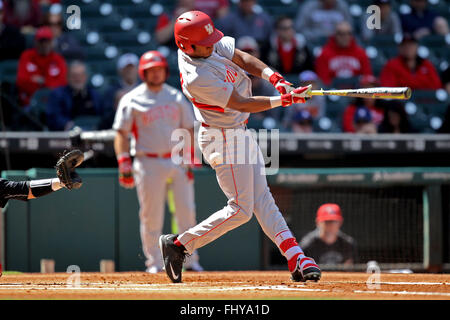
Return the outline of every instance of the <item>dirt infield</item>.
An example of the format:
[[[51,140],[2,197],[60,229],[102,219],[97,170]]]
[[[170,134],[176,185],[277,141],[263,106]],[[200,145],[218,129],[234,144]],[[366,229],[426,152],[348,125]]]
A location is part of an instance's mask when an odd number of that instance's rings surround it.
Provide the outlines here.
[[[415,299],[450,300],[450,274],[381,274],[378,282],[372,282],[368,288],[367,281],[370,275],[363,273],[348,273],[324,272],[321,282],[295,283],[289,280],[289,272],[273,271],[249,272],[205,272],[201,273],[185,272],[183,276],[183,284],[172,284],[164,273],[152,275],[141,272],[128,273],[81,273],[78,286],[75,278],[69,278],[74,281],[68,283],[69,275],[64,273],[48,274],[33,274],[3,275],[0,279],[0,299],[168,299],[172,300],[179,299],[193,300],[199,299],[319,299]]]

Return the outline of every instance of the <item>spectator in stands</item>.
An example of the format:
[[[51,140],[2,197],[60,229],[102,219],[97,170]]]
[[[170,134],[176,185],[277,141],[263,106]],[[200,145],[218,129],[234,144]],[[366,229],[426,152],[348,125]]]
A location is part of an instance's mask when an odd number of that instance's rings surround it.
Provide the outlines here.
[[[338,24],[345,21],[351,24],[352,20],[347,3],[343,0],[309,0],[299,7],[296,19],[295,20],[295,27],[296,31],[304,35],[308,41],[323,37],[328,37],[333,34]]]
[[[434,90],[441,88],[442,86],[439,76],[434,66],[429,60],[421,58],[417,53],[418,45],[416,38],[410,35],[405,34],[403,39],[398,48],[398,56],[393,58],[388,61],[381,71],[380,76],[380,81],[382,86],[395,87],[409,86],[411,89]]]
[[[31,0],[3,0],[4,10],[4,24],[12,25],[19,29],[22,33],[26,34],[33,33],[36,29],[41,23],[41,11],[39,3],[37,3]]]
[[[380,100],[380,104],[381,104],[385,111],[384,117],[382,123],[379,125],[378,130],[379,133],[413,133],[414,131],[410,123],[407,115],[405,111],[403,103],[399,101],[394,100],[390,101],[384,100]]]
[[[312,133],[313,131],[313,119],[310,113],[306,110],[299,110],[294,115],[291,122],[290,123],[290,128],[292,132],[297,133]]]
[[[2,0],[0,0],[0,61],[4,60],[13,59],[19,59],[20,55],[25,49],[25,38],[16,27],[7,24],[3,24],[4,10],[3,4]]]
[[[306,254],[314,256],[317,264],[338,264],[351,265],[357,261],[357,250],[355,240],[350,236],[340,230],[343,223],[343,218],[341,209],[338,204],[330,203],[326,203],[319,207],[316,218],[316,229],[310,232],[301,239],[300,244]]]
[[[347,22],[341,22],[337,24],[335,34],[331,37],[327,43],[322,49],[320,56],[316,60],[316,71],[323,82],[327,85],[331,85],[333,80],[336,78],[348,78],[363,75],[372,75],[372,71],[369,59],[366,54],[365,49],[359,46],[356,42],[351,25]]]
[[[305,39],[302,35],[296,33],[294,27],[293,20],[288,16],[282,16],[275,22],[275,34],[271,37],[270,48],[267,61],[273,67],[283,74],[288,74],[293,73],[298,74],[304,70],[314,70],[314,60],[313,56],[307,47]]]
[[[64,32],[63,25],[64,27],[63,19],[61,11],[61,5],[57,4],[53,4],[50,8],[49,12],[45,15],[44,20],[44,25],[49,26],[52,30],[54,37],[54,47],[55,51],[63,56],[67,61],[76,60],[84,60],[86,56],[84,51],[77,40],[68,32]]]
[[[435,33],[444,35],[449,32],[448,28],[448,24],[446,20],[438,15],[438,13],[428,8],[428,0],[410,0],[411,13],[400,15],[402,26],[403,32],[411,34],[417,39],[419,39],[427,35]]]
[[[53,88],[67,84],[67,70],[65,59],[60,55],[53,51],[52,44],[53,35],[50,27],[41,27],[36,31],[35,38],[35,47],[24,51],[19,59],[17,77],[17,85],[19,93],[19,101],[22,106],[28,105],[30,99],[34,92],[41,88]]]
[[[99,121],[102,114],[102,110],[100,97],[96,91],[88,85],[88,75],[86,65],[82,62],[75,60],[69,64],[68,79],[68,85],[57,88],[51,92],[48,100],[47,113],[47,124],[50,130],[59,131],[64,131],[72,129],[75,124],[76,118],[80,116],[99,116]],[[92,130],[97,128],[88,128]]]
[[[229,1],[227,0],[195,0],[195,10],[198,10],[204,12],[214,20],[219,19],[223,17],[228,14],[229,10]]]
[[[218,19],[215,26],[224,33],[224,35],[233,37],[237,39],[244,36],[252,36],[258,43],[260,48],[260,52],[262,60],[266,60],[267,53],[270,37],[272,30],[273,24],[271,16],[265,12],[257,12],[254,10],[257,0],[239,0],[236,11],[231,11],[221,19]]]
[[[356,110],[361,107],[367,108],[371,114],[372,122],[377,126],[382,122],[384,115],[384,109],[379,106],[379,100],[374,99],[354,98],[350,104],[346,107],[342,116],[342,126],[343,132],[352,133],[356,132],[356,129],[354,125],[354,118]],[[377,80],[372,74],[367,76],[362,76],[359,81],[359,88],[367,88],[380,86]]]
[[[177,49],[176,45],[174,41],[174,25],[177,18],[183,13],[188,11],[195,10],[195,0],[178,0],[172,13],[162,13],[158,18],[155,30],[155,37],[159,44],[167,46],[175,51]]]
[[[381,25],[380,28],[369,29],[367,26],[367,20],[370,14],[367,14],[365,18],[361,19],[361,35],[362,39],[366,41],[378,35],[391,35],[402,34],[402,30],[401,23],[400,19],[397,13],[392,10],[391,0],[376,0],[372,3],[380,8],[380,21]]]
[[[377,132],[377,127],[373,121],[372,118],[371,111],[365,107],[359,107],[355,112],[353,122],[355,130],[355,133],[368,134],[376,134]]]
[[[117,67],[119,78],[106,89],[103,95],[103,118],[99,129],[111,129],[118,104],[122,96],[134,88],[139,84],[138,71],[139,57],[133,53],[126,53],[119,57],[117,64]]]
[[[302,110],[307,110],[314,120],[325,115],[326,107],[326,98],[323,96],[313,96],[302,104],[294,104],[290,107],[285,110],[285,115],[283,120],[283,124],[286,128],[291,127],[291,123],[297,113]],[[310,84],[312,85],[312,90],[316,90],[320,88],[320,81],[316,73],[312,71],[308,70],[299,74],[299,86],[306,86]]]

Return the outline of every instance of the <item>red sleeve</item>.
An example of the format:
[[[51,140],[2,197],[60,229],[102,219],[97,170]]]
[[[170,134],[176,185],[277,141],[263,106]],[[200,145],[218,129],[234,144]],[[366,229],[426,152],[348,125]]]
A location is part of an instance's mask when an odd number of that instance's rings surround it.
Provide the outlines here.
[[[317,74],[323,82],[325,84],[329,86],[331,82],[331,78],[329,73],[328,64],[328,56],[327,56],[322,52],[320,56],[316,59],[316,72]]]
[[[373,75],[371,66],[370,61],[365,52],[364,49],[360,49],[362,50],[361,57],[361,74],[364,75]]]
[[[46,87],[53,88],[66,85],[67,83],[67,68],[66,63],[63,57],[59,55],[57,55],[55,60],[57,61],[58,66],[60,70],[61,71],[57,77],[47,77],[46,82]]]
[[[429,72],[429,76],[427,82],[429,88],[432,89],[438,89],[442,88],[442,84],[439,76],[435,68],[431,62],[427,60],[426,59],[425,64]]]
[[[30,73],[27,69],[26,67],[31,58],[30,53],[29,51],[24,51],[26,52],[23,52],[20,58],[18,63],[17,78],[17,85],[20,91],[23,92],[27,93],[27,95],[33,92],[38,88],[37,84],[31,81],[31,75],[37,72]]]
[[[380,85],[389,87],[392,86],[397,86],[397,83],[395,75],[393,69],[393,62],[389,60],[383,68],[380,74]]]
[[[353,121],[355,110],[355,106],[353,105],[348,105],[343,114],[342,121],[342,127],[344,132],[351,132],[351,133],[355,132]]]
[[[219,0],[220,3],[219,8],[229,7],[229,1],[227,0]]]
[[[164,13],[160,16],[159,17],[157,23],[156,28],[155,30],[157,31],[165,27],[170,24],[170,19],[168,15],[165,13]]]

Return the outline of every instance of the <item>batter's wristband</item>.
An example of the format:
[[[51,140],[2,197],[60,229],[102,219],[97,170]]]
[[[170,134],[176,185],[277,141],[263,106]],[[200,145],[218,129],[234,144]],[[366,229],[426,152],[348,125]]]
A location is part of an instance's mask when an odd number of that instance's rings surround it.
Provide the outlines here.
[[[270,81],[270,77],[275,73],[271,68],[267,67],[262,71],[261,76],[264,80]]]
[[[124,154],[120,154],[117,158],[118,163],[121,164],[125,162],[131,162],[131,158],[129,154],[123,153]]]

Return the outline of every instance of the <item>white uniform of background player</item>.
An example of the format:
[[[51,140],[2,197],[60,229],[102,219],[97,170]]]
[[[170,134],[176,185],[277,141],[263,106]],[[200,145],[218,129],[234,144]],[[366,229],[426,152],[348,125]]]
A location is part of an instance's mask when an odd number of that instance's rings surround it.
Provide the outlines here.
[[[146,259],[147,272],[154,273],[162,270],[161,256],[157,243],[163,227],[164,209],[167,192],[167,181],[171,178],[176,214],[177,227],[183,230],[196,225],[193,180],[186,168],[174,163],[171,158],[171,151],[174,144],[171,140],[172,132],[180,127],[192,131],[194,123],[194,118],[191,106],[180,91],[164,83],[167,76],[168,68],[165,58],[156,51],[149,51],[140,58],[139,71],[141,77],[144,82],[121,98],[112,128],[118,131],[115,142],[115,148],[119,165],[120,176],[119,180],[122,186],[127,187],[136,186],[139,203],[140,231],[143,249]],[[201,267],[198,262],[198,256],[195,251],[187,260],[186,268],[201,272]],[[133,170],[133,176],[131,172],[131,161],[127,143],[124,139],[128,137],[128,133],[132,133],[130,152],[134,155]]]
[[[179,48],[178,53],[178,62],[183,92],[193,104],[197,120],[202,123],[198,135],[199,146],[206,161],[210,163],[215,171],[219,185],[228,199],[226,206],[213,214],[208,218],[177,236],[167,235],[160,236],[160,245],[168,276],[174,282],[181,282],[182,256],[211,242],[231,230],[249,221],[254,213],[265,234],[279,247],[280,251],[287,259],[289,268],[295,281],[316,280],[320,279],[320,270],[311,258],[305,257],[277,206],[269,189],[265,175],[265,166],[262,154],[254,138],[246,128],[246,123],[250,112],[259,112],[283,105],[288,106],[293,103],[304,102],[309,87],[292,88],[290,83],[286,82],[281,75],[275,73],[259,60],[235,48],[235,40],[230,37],[223,37],[222,33],[213,27],[212,19],[201,11],[192,11],[180,15],[175,24],[175,39]],[[270,81],[279,91],[284,90],[284,95],[275,97],[252,97],[250,80],[245,71]],[[242,239],[242,241],[252,241],[252,239]],[[293,92],[286,93],[287,88]]]

